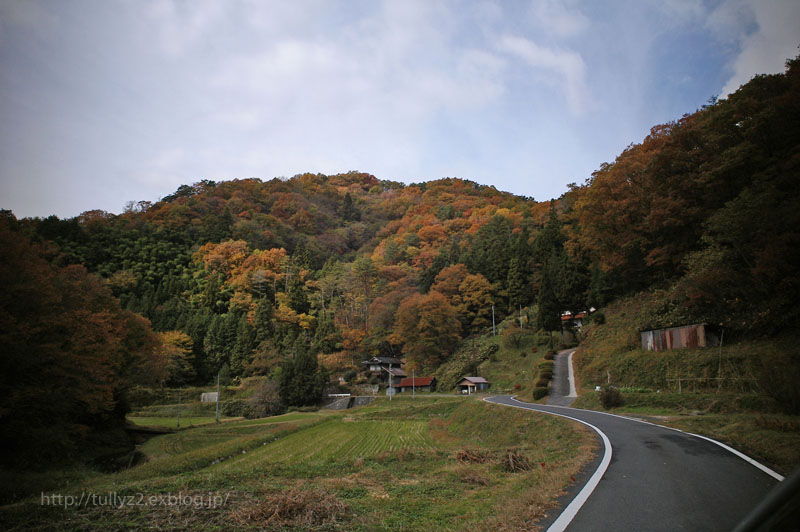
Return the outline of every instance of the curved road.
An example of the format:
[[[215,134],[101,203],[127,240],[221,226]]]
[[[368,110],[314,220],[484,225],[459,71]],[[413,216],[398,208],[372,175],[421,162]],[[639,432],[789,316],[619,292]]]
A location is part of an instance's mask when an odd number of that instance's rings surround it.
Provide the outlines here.
[[[564,416],[583,422],[598,431],[604,443],[597,470],[587,472],[591,476],[581,491],[550,527],[549,531],[568,530],[572,532],[605,531],[731,531],[783,477],[728,448],[702,437],[620,416],[553,405],[537,405],[520,402],[509,396],[498,396],[485,399],[490,402]],[[571,403],[572,398],[559,395],[552,400]],[[570,352],[562,352],[558,358],[566,360]],[[565,373],[556,371],[556,376],[566,381]],[[555,390],[564,390],[561,381]]]

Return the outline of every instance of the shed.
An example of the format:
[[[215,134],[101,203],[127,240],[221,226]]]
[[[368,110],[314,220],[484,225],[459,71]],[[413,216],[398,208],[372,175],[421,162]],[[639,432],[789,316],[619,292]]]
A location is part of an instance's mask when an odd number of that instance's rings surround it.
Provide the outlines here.
[[[217,392],[206,392],[201,394],[201,402],[204,403],[212,403],[217,401],[218,396]]]
[[[641,331],[641,347],[645,350],[658,352],[663,351],[682,348],[692,348],[705,347],[719,345],[719,338],[714,330],[706,324],[694,324],[660,329],[656,329]]]
[[[436,387],[436,377],[406,377],[399,382],[400,392],[422,391],[434,391]]]
[[[484,391],[489,389],[490,384],[484,377],[464,377],[457,384],[461,393],[470,394],[479,391]]]

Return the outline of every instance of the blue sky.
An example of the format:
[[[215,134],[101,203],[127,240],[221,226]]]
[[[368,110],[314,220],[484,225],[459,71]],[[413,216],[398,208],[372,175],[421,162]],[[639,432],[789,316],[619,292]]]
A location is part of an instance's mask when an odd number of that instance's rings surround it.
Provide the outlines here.
[[[401,0],[155,1],[0,0],[0,208],[11,209],[18,216],[71,216],[96,208],[118,213],[128,200],[157,200],[183,185],[206,179],[290,177],[307,171],[331,174],[356,169],[406,183],[458,176],[543,201],[560,196],[571,182],[580,183],[632,142],[640,142],[652,127],[696,110],[713,96],[723,97],[756,74],[783,72],[785,60],[800,54],[800,3],[795,0],[465,1]]]

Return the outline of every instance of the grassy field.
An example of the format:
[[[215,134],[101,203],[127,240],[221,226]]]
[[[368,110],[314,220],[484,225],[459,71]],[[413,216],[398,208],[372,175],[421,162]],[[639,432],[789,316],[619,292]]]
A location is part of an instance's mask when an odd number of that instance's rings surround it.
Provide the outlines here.
[[[142,426],[172,428],[176,428],[178,424],[177,417],[155,417],[133,416],[129,416],[128,420],[137,425]],[[215,422],[215,416],[181,416],[180,421],[180,427],[196,426]]]
[[[114,474],[65,474],[62,484],[21,502],[0,507],[0,525],[5,530],[136,530],[146,528],[165,530],[346,530],[350,531],[461,530],[535,530],[536,523],[596,449],[596,438],[585,429],[568,421],[464,398],[440,397],[414,401],[410,398],[380,399],[370,406],[344,412],[293,413],[259,420],[243,420],[199,426],[152,438],[140,448],[149,459],[142,464]],[[58,495],[71,500],[47,498]]]

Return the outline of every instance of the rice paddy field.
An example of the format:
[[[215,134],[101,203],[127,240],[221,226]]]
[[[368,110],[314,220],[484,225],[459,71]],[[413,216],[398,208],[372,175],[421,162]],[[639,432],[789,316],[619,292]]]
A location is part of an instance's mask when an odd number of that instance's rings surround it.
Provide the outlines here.
[[[281,530],[409,531],[414,530],[537,530],[536,525],[596,450],[595,435],[567,420],[489,404],[473,398],[430,398],[378,400],[373,405],[343,412],[326,411],[290,414],[257,420],[238,420],[202,425],[151,438],[139,447],[147,461],[113,474],[90,473],[64,474],[61,486],[0,508],[0,527],[4,530]]]

